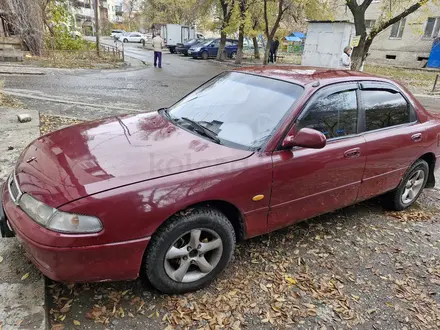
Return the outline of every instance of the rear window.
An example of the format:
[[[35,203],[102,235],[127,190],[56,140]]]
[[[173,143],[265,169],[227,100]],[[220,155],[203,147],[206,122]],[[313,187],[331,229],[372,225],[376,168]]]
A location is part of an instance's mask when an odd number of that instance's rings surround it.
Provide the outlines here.
[[[410,106],[400,93],[396,93],[384,90],[363,90],[362,93],[363,104],[365,111],[366,127],[366,131],[370,131],[404,124],[412,122],[411,115]]]

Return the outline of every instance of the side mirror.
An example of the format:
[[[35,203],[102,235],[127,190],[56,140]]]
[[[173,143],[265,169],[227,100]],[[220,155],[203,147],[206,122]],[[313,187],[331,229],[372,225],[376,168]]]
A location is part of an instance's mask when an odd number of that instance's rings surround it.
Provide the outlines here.
[[[325,147],[327,139],[326,139],[325,135],[318,131],[313,129],[307,128],[303,128],[296,133],[295,136],[288,134],[281,145],[285,149],[289,149],[296,146],[301,147],[315,149],[321,149]]]

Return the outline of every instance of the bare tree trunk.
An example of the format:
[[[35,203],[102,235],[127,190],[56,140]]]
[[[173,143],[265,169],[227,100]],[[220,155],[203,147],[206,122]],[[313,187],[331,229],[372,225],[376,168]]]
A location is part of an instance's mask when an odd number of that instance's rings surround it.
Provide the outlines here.
[[[232,9],[234,5],[234,0],[232,0],[232,1],[231,5],[227,0],[220,0],[221,7],[222,9],[223,19],[222,26],[220,43],[216,59],[222,62],[225,58],[224,50],[225,48],[227,34],[224,31],[228,24],[232,14]]]
[[[243,53],[244,35],[244,23],[241,23],[239,29],[239,33],[238,46],[237,53],[235,61],[235,64],[240,64],[242,63]]]
[[[267,8],[267,4],[268,0],[264,0],[264,11],[265,31],[267,42],[265,51],[265,55],[263,61],[263,65],[267,65],[268,63],[269,52],[271,44],[276,32],[279,28],[280,22],[285,12],[288,8],[289,7],[283,7],[284,3],[284,0],[279,0],[277,18],[271,30],[269,27],[269,22]]]
[[[258,41],[257,37],[253,37],[252,40],[253,38],[254,55],[255,59],[260,59],[260,54]]]
[[[225,32],[222,30],[221,35],[220,43],[216,59],[220,61],[224,61],[225,59],[224,48],[225,50],[226,38],[227,36]]]

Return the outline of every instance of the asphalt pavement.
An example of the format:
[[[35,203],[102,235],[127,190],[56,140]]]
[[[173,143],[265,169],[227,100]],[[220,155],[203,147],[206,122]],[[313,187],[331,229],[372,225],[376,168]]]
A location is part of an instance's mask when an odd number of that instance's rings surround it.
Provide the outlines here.
[[[143,62],[142,66],[113,70],[56,70],[50,71],[45,75],[3,75],[5,91],[18,98],[30,108],[39,110],[41,113],[89,119],[99,118],[108,115],[139,111],[152,111],[158,108],[171,105],[192,90],[214,76],[227,69],[227,67],[174,54],[164,53],[162,70],[152,66],[153,52],[142,48],[139,44],[127,44],[124,49],[127,56]]]

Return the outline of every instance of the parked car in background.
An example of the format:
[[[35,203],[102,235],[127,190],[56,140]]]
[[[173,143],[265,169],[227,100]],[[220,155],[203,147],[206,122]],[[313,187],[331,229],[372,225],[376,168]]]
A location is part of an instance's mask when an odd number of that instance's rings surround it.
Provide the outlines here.
[[[200,289],[217,277],[230,262],[237,241],[268,233],[309,218],[381,195],[384,205],[395,211],[403,210],[414,204],[425,187],[432,188],[435,184],[434,171],[440,167],[440,116],[428,113],[407,89],[390,80],[353,71],[342,71],[298,66],[273,68],[269,66],[248,68],[221,73],[169,108],[147,113],[114,117],[71,126],[39,137],[23,151],[7,181],[0,189],[0,228],[3,236],[17,236],[33,263],[50,279],[65,282],[81,282],[136,279],[140,273],[145,274],[153,286],[165,293],[181,293]]]
[[[122,30],[112,30],[111,35],[109,35],[113,38],[117,39],[122,35],[126,33],[126,31]]]
[[[202,43],[206,42],[206,40],[201,38],[197,39],[192,39],[184,43],[178,43],[176,47],[176,53],[186,55],[184,56],[188,56],[188,50],[192,47]]]
[[[80,39],[82,36],[81,32],[80,32],[76,30],[75,30],[71,32],[71,36],[75,39]]]
[[[189,55],[196,59],[197,58],[207,59],[211,57],[216,57],[217,55],[220,44],[220,38],[209,40],[203,43],[192,46],[188,51],[188,55]],[[226,57],[231,58],[235,58],[237,53],[238,45],[238,40],[231,39],[227,39],[224,51]]]
[[[119,37],[119,40],[123,42],[124,43],[141,43],[146,44],[144,43],[148,40],[147,35],[139,33],[140,32],[132,32],[130,33],[124,34]]]

